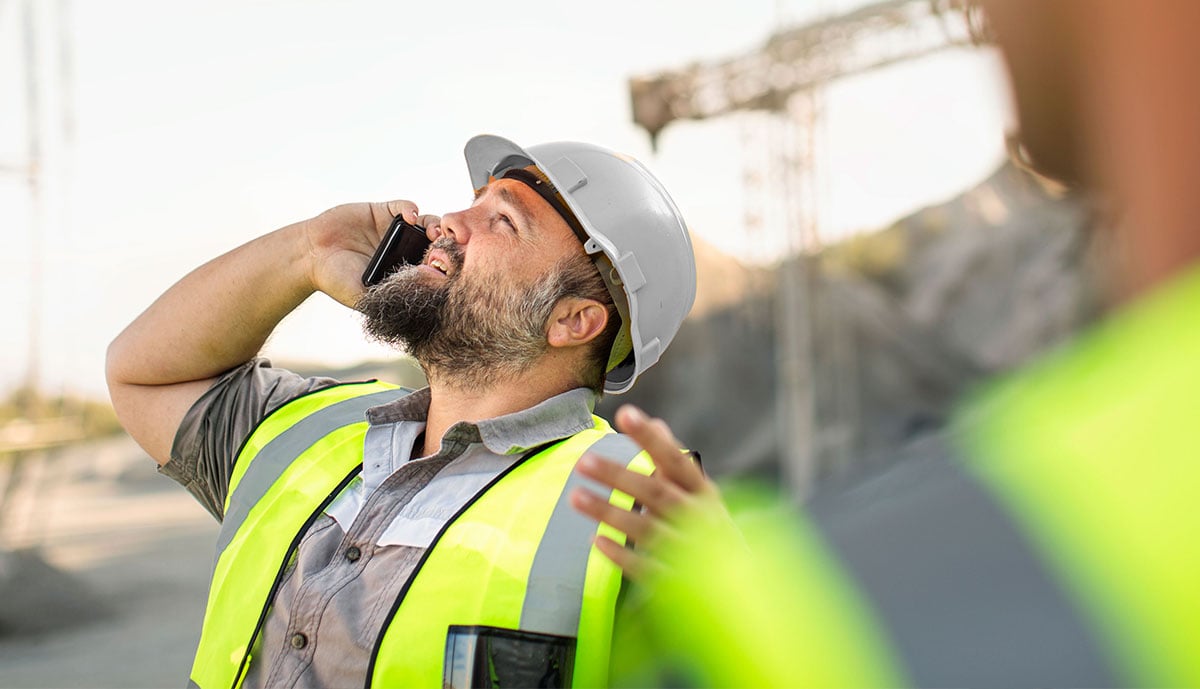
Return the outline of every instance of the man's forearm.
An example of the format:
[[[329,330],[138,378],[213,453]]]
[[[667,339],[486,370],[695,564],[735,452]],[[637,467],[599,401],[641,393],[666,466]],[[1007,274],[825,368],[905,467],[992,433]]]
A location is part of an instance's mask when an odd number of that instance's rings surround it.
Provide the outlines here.
[[[415,205],[406,200],[381,204],[360,203],[337,206],[313,218],[268,234],[201,266],[170,288],[116,338],[108,350],[107,376],[114,409],[125,428],[160,465],[169,461],[175,433],[190,408],[210,387],[216,376],[254,357],[280,321],[316,290],[351,308],[362,293],[361,274],[394,215],[403,212],[410,221],[436,227],[437,216],[417,216]]]
[[[110,345],[107,364],[110,385],[168,385],[211,378],[255,356],[279,321],[313,293],[309,252],[302,222],[259,238],[201,266],[174,285],[137,318]]]

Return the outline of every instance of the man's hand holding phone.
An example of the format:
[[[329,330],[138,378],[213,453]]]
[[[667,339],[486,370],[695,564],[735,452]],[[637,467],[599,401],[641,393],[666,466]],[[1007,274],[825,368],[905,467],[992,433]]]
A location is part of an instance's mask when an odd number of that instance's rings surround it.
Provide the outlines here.
[[[312,261],[312,282],[315,287],[352,309],[364,290],[363,276],[372,262],[372,257],[383,247],[385,238],[397,217],[410,226],[418,226],[432,232],[440,226],[440,217],[435,215],[420,215],[416,205],[411,201],[398,200],[385,203],[359,203],[342,205],[330,209],[306,222],[305,229]]]
[[[393,220],[362,276],[363,285],[368,287],[377,284],[402,265],[420,264],[431,242],[428,237],[426,228],[408,223],[402,215],[397,215]]]

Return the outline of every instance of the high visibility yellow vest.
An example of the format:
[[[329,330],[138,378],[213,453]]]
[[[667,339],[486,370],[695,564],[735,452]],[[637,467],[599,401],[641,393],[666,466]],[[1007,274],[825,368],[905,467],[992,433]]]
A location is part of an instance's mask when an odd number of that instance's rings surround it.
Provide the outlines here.
[[[574,640],[573,686],[606,685],[614,610],[621,581],[621,571],[591,546],[598,531],[622,542],[622,535],[606,527],[598,527],[570,509],[566,494],[583,480],[572,469],[585,450],[592,449],[646,474],[653,469],[648,457],[627,438],[614,433],[605,421],[594,416],[594,427],[545,448],[529,452],[475,496],[438,534],[395,602],[375,646],[366,686],[442,687],[448,635],[451,626],[500,628]],[[311,393],[281,407],[258,426],[240,452],[231,478],[202,634],[189,684],[207,689],[240,686],[275,593],[303,534],[329,503],[361,472],[366,409],[401,397],[409,392],[380,382],[341,385]],[[633,506],[630,497],[614,491],[609,501],[628,510]]]
[[[1200,469],[1200,269],[1194,269],[1120,311],[1081,340],[1029,370],[986,391],[987,419],[965,435],[974,473],[1003,501],[1055,576],[1069,584],[1070,595],[1084,613],[1123,685],[1200,686]]]

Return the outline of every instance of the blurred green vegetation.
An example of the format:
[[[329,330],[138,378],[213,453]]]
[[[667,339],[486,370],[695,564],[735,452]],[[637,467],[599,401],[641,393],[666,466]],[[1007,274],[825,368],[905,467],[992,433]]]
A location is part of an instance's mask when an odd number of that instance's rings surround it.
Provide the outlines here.
[[[0,430],[11,428],[15,425],[60,420],[73,429],[79,440],[83,440],[109,436],[121,433],[122,429],[109,402],[72,395],[49,395],[28,387],[18,387],[0,400]]]

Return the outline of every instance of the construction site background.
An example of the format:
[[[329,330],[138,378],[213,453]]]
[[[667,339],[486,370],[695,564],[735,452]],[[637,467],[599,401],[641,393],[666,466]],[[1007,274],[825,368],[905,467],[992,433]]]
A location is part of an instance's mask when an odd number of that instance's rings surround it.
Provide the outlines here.
[[[779,27],[749,52],[629,76],[628,95],[634,120],[665,159],[677,139],[665,134],[692,121],[741,118],[742,179],[742,241],[782,246],[774,261],[744,260],[697,236],[699,291],[696,307],[663,360],[627,395],[603,399],[599,413],[610,417],[620,403],[632,402],[666,419],[688,445],[702,452],[706,469],[719,479],[751,475],[770,480],[799,502],[878,470],[888,449],[939,429],[955,401],[981,379],[1016,366],[1061,341],[1096,316],[1104,299],[1103,269],[1112,252],[1097,239],[1088,202],[1024,170],[1018,154],[981,179],[962,179],[961,192],[873,230],[831,238],[820,225],[822,97],[831,82],[950,50],[989,51],[985,24],[972,8],[948,0],[834,3],[826,15]],[[0,687],[174,686],[186,675],[202,615],[216,525],[185,492],[155,472],[153,462],[120,430],[105,401],[45,387],[37,369],[38,337],[70,337],[70,332],[44,332],[31,325],[30,369],[0,407]],[[340,364],[291,363],[301,373],[352,379],[375,377],[415,386],[423,380],[415,363],[403,358]],[[35,144],[5,166],[33,197],[46,192]],[[0,20],[36,16],[29,1],[0,7]],[[44,280],[45,264],[32,273]]]

